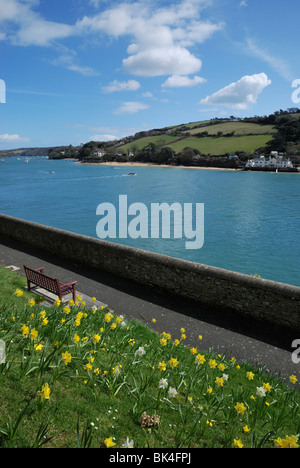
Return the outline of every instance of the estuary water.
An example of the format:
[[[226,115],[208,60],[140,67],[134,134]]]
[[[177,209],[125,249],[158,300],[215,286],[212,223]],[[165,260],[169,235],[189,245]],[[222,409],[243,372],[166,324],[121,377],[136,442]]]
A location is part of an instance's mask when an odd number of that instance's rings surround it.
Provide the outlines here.
[[[195,210],[196,203],[204,203],[204,245],[201,249],[186,250],[186,238],[176,239],[171,235],[170,239],[134,238],[108,240],[154,252],[251,275],[257,274],[267,279],[300,286],[300,174],[264,173],[137,166],[137,167],[82,165],[70,160],[51,161],[44,157],[26,158],[12,157],[0,162],[0,212],[31,221],[97,238],[96,228],[100,218],[96,214],[97,206],[105,202],[112,203],[118,209],[119,195],[127,195],[128,206],[136,202],[145,204],[150,210],[151,203],[191,203]],[[137,173],[133,177],[130,172]]]

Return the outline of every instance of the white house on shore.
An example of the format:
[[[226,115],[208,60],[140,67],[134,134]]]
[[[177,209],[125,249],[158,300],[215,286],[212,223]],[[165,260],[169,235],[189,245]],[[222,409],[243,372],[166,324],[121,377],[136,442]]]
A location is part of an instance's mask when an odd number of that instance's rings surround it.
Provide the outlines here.
[[[98,150],[94,152],[93,155],[93,156],[97,157],[102,158],[104,157],[106,153],[102,150]]]
[[[268,158],[263,155],[257,156],[250,160],[246,164],[246,169],[258,168],[273,169],[290,169],[294,168],[292,161],[288,158],[284,158],[283,154],[273,151]]]

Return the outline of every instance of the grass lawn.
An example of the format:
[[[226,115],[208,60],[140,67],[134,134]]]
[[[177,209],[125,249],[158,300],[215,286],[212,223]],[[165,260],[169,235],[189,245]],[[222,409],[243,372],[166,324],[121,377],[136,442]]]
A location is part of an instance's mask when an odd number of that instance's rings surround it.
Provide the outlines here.
[[[263,135],[267,134],[271,135],[275,133],[275,128],[270,125],[261,125],[252,123],[242,122],[226,122],[213,125],[209,125],[205,127],[195,128],[189,131],[191,135],[207,131],[209,135],[216,135],[220,130],[224,134],[234,132],[234,135],[238,136],[247,135]]]
[[[300,401],[299,384],[295,376],[290,376],[291,383],[276,379],[264,371],[211,352],[201,352],[201,335],[198,349],[185,346],[185,329],[180,330],[181,338],[173,341],[167,330],[159,335],[137,321],[129,321],[107,309],[87,309],[79,296],[76,303],[65,307],[59,304],[46,308],[31,301],[32,295],[16,293],[16,288],[22,290],[25,283],[19,275],[5,271],[0,267],[1,278],[0,301],[0,339],[6,344],[6,360],[0,366],[0,448],[51,447],[58,448],[95,447],[100,448],[130,446],[137,448],[266,447],[297,447],[300,428]]]
[[[197,138],[191,136],[169,145],[176,153],[181,152],[186,147],[196,149],[203,154],[221,155],[227,153],[233,154],[237,151],[242,151],[252,153],[257,149],[261,147],[264,147],[271,138],[271,135],[246,135],[248,136],[233,137],[221,137],[215,138],[211,137]]]

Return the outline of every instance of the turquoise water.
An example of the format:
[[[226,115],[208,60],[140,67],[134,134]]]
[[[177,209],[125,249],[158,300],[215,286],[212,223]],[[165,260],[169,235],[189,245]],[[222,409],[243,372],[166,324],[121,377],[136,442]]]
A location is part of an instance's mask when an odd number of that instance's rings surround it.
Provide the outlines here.
[[[118,205],[119,195],[128,195],[128,203],[141,202],[150,207],[150,203],[205,203],[205,245],[200,250],[186,250],[185,245],[186,239],[115,239],[120,243],[167,255],[248,274],[259,274],[264,278],[300,286],[300,174],[251,173],[211,170],[195,170],[175,168],[139,167],[131,168],[127,167],[91,166],[81,165],[71,161],[51,161],[46,158],[29,158],[29,162],[25,164],[25,158],[10,158],[0,163],[0,212],[32,221],[97,238],[96,227],[99,217],[95,215],[98,204],[108,202]],[[128,173],[135,171],[137,175],[129,178]]]

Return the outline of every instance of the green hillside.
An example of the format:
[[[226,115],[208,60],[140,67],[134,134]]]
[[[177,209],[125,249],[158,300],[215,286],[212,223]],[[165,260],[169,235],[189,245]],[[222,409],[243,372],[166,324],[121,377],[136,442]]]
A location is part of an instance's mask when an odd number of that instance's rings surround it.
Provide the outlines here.
[[[189,147],[197,151],[203,155],[214,155],[218,156],[228,153],[240,152],[253,153],[257,150],[265,146],[271,139],[276,130],[272,125],[263,125],[254,123],[239,121],[217,120],[213,121],[203,121],[180,125],[163,129],[147,132],[151,134],[117,146],[118,151],[134,153],[145,148],[150,144],[154,144],[160,148],[165,147],[171,148],[176,154],[181,152],[185,148]]]
[[[253,153],[258,149],[265,146],[271,139],[270,135],[249,135],[238,137],[239,136],[227,137],[222,136],[218,137],[203,137],[205,138],[187,137],[168,145],[172,149],[177,153],[181,152],[184,148],[188,147],[198,151],[203,155],[222,155],[225,153],[230,153],[230,154],[238,152]]]

